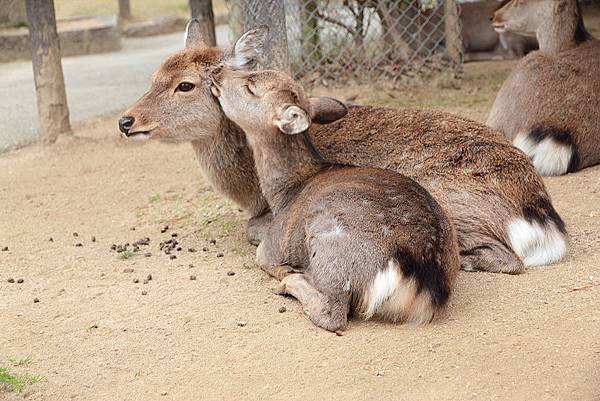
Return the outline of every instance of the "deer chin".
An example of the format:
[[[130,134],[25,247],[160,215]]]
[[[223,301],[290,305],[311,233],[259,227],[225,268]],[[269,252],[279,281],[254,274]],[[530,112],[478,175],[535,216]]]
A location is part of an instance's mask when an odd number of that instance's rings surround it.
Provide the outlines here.
[[[139,131],[131,132],[126,134],[122,134],[124,137],[130,140],[138,141],[142,141],[149,140],[152,136],[152,130],[148,131]]]

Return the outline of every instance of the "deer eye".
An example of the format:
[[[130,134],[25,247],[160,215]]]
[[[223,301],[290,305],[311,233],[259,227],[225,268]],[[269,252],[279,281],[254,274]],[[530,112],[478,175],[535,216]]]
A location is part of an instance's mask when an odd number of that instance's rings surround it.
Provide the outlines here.
[[[192,90],[195,86],[195,85],[189,82],[182,82],[177,86],[177,90],[183,92],[187,92]]]

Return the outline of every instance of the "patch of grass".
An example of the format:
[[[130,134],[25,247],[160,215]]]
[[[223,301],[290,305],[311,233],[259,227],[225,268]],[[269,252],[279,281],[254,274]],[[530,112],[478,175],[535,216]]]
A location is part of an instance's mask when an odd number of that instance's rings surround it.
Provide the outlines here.
[[[31,364],[32,362],[32,360],[30,356],[28,356],[24,358],[9,358],[8,360],[12,365],[16,367],[21,366],[27,366]]]
[[[136,253],[132,251],[126,250],[125,251],[118,253],[118,258],[122,260],[127,260],[136,256]]]
[[[43,377],[38,375],[22,374],[14,374],[10,372],[7,368],[0,367],[0,390],[7,391],[14,391],[18,393],[22,392],[29,386],[39,382],[43,380]]]
[[[156,202],[161,200],[161,195],[157,193],[158,194],[154,194],[149,197],[149,200],[151,203]]]

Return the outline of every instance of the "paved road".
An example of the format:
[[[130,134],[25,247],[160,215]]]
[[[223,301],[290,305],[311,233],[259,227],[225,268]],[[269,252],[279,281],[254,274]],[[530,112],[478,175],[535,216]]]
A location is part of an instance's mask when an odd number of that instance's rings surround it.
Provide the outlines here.
[[[97,117],[124,109],[134,101],[148,88],[151,76],[165,56],[183,47],[183,35],[178,33],[169,35],[137,39],[123,39],[123,49],[119,52],[63,58],[63,66],[68,102],[72,122]],[[35,92],[31,62],[15,62],[0,65],[0,152],[16,145],[22,145],[36,140],[38,125]],[[217,29],[217,40],[219,45],[224,46],[228,41],[228,28],[220,25]]]

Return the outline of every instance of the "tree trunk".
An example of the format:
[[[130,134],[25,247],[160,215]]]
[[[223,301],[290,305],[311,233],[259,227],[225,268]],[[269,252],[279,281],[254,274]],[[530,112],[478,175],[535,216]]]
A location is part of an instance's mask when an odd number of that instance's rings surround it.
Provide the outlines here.
[[[202,38],[206,45],[212,47],[216,46],[216,40],[214,16],[212,2],[212,0],[189,0],[191,12],[191,17],[199,20],[202,31]]]
[[[119,19],[122,20],[131,20],[132,17],[130,4],[130,0],[118,0],[119,6]]]
[[[32,59],[40,127],[40,139],[45,143],[53,143],[60,134],[67,133],[71,131],[61,60],[59,40],[57,32],[53,0],[26,0],[26,7],[32,51]]]
[[[284,2],[283,0],[243,0],[243,20],[244,30],[247,31],[260,25],[265,25],[269,26],[269,34],[265,44],[265,50],[260,65],[261,68],[275,69],[289,73],[290,68],[289,65],[287,35]]]
[[[445,37],[446,53],[452,64],[452,66],[456,74],[462,63],[461,54],[461,50],[463,46],[461,36],[458,6],[456,0],[445,0],[444,4],[445,32]]]

